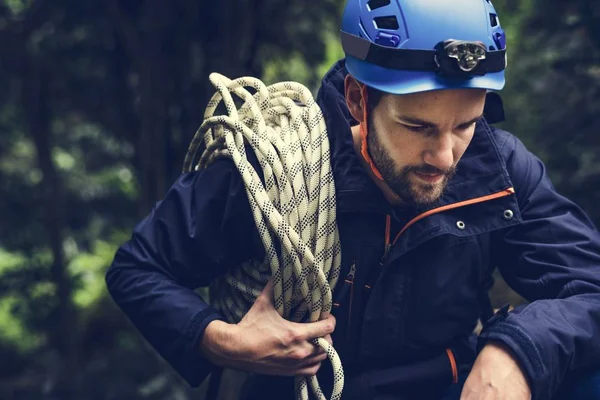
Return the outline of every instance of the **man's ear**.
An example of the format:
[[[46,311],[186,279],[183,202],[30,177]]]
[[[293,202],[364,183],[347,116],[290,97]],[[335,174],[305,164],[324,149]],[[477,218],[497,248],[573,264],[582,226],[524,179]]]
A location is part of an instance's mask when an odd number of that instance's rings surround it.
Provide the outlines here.
[[[362,101],[362,94],[361,90],[362,86],[355,78],[348,74],[345,78],[345,98],[348,109],[351,115],[354,119],[360,123],[363,122],[364,116],[364,111]]]

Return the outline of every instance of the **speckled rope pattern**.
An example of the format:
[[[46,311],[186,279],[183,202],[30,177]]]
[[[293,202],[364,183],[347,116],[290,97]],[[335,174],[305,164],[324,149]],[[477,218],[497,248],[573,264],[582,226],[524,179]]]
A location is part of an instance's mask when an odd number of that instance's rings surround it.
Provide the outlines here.
[[[258,79],[248,77],[231,80],[219,74],[210,74],[210,80],[217,90],[206,108],[203,123],[193,139],[185,159],[183,171],[200,170],[207,167],[218,157],[227,157],[233,160],[243,180],[256,225],[266,252],[264,263],[250,262],[235,268],[210,284],[211,303],[232,323],[237,323],[250,308],[270,278],[274,284],[274,304],[279,314],[293,322],[313,322],[327,317],[332,307],[332,290],[340,275],[341,249],[336,221],[335,187],[330,162],[330,149],[325,122],[321,111],[307,88],[295,82],[283,82],[267,87]],[[334,385],[331,399],[340,399],[344,381],[342,365],[334,348],[324,338],[317,338],[312,342],[326,350],[334,370]],[[315,377],[308,378],[298,377],[296,381],[296,397],[301,400],[309,400],[309,386],[316,399],[326,399]],[[246,157],[246,146],[250,147],[257,157],[264,176],[264,184]],[[226,114],[215,115],[220,105],[224,105]]]

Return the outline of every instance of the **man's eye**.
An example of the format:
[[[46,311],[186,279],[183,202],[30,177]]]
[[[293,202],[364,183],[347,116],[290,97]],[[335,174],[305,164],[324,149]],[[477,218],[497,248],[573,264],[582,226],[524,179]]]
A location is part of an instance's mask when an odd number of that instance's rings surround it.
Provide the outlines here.
[[[463,131],[467,130],[472,127],[477,123],[475,122],[474,122],[467,124],[458,126],[458,128],[456,129]]]
[[[425,132],[428,128],[429,127],[421,126],[414,126],[402,124],[402,126],[410,131],[415,132]]]

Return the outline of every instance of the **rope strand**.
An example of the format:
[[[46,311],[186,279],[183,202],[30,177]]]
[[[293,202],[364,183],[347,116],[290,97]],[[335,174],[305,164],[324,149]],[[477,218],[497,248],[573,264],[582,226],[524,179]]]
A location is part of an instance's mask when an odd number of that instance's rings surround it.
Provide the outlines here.
[[[232,80],[214,72],[209,78],[217,91],[208,103],[202,124],[193,139],[184,162],[184,172],[206,168],[218,157],[227,157],[233,160],[244,182],[255,223],[265,249],[265,262],[249,262],[216,279],[210,286],[211,303],[232,323],[239,323],[270,278],[274,283],[274,304],[280,316],[295,322],[313,322],[326,318],[332,309],[332,290],[340,275],[341,249],[336,221],[335,187],[330,162],[330,151],[325,122],[321,111],[307,88],[295,82],[283,82],[267,87],[258,79],[249,77]],[[327,353],[334,370],[333,400],[340,400],[344,382],[342,364],[334,348],[324,338],[316,338],[312,343],[323,348]],[[309,388],[318,400],[326,399],[315,377],[296,377],[296,397],[300,400],[309,400]],[[251,147],[257,158],[263,173],[264,184],[246,157],[246,145]],[[220,104],[224,104],[228,115],[214,115]],[[242,100],[242,105],[238,110],[233,95]],[[277,252],[275,242],[280,244],[281,254]],[[200,150],[200,156],[195,166],[196,155]],[[253,89],[253,95],[247,88]]]

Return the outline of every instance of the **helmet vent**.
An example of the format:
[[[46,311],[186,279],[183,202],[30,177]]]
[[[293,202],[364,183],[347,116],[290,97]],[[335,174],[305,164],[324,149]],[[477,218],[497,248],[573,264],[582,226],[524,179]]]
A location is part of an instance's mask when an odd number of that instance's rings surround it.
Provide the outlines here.
[[[389,5],[391,2],[391,0],[369,0],[367,4],[369,10],[372,11],[385,6]]]
[[[490,13],[490,18],[491,26],[494,27],[498,26],[499,24],[499,22],[497,14]]]
[[[380,17],[374,18],[374,21],[377,28],[378,29],[396,30],[399,29],[399,24],[397,18],[394,16],[383,16],[385,17]]]

